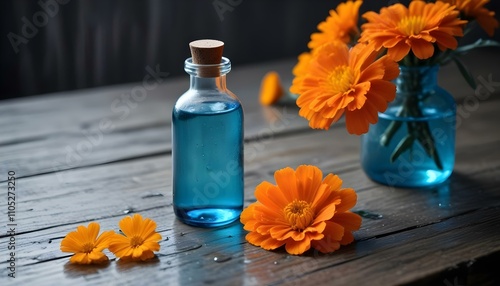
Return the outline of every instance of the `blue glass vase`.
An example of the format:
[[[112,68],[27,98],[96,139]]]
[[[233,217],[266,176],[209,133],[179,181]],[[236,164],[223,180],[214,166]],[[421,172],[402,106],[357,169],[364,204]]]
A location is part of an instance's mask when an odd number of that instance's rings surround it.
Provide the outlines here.
[[[387,185],[397,187],[423,187],[436,185],[445,181],[452,173],[455,155],[456,106],[453,96],[438,86],[437,81],[439,66],[423,66],[413,67],[401,66],[399,75],[395,82],[397,88],[395,100],[389,103],[387,110],[383,113],[379,113],[379,119],[378,123],[370,127],[369,132],[363,135],[361,139],[361,158],[363,170],[372,180]]]

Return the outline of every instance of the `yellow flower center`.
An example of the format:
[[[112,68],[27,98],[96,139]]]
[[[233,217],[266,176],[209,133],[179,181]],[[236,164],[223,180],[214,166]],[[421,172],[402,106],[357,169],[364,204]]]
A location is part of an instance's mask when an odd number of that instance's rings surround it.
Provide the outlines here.
[[[82,248],[83,248],[83,253],[91,253],[94,248],[94,244],[90,242],[88,242],[84,244]]]
[[[314,213],[309,203],[301,200],[295,200],[286,206],[284,210],[285,216],[290,225],[293,230],[303,230],[309,226],[312,222],[314,218]]]
[[[328,78],[328,82],[334,93],[346,93],[351,91],[352,87],[355,77],[353,70],[348,66],[338,66],[331,72]]]
[[[398,29],[403,33],[409,36],[416,35],[420,34],[421,32],[425,27],[426,23],[423,17],[417,16],[410,16],[403,18],[398,24]]]
[[[143,239],[139,236],[133,236],[130,240],[130,244],[132,248],[135,248],[142,245],[144,241],[144,239]]]

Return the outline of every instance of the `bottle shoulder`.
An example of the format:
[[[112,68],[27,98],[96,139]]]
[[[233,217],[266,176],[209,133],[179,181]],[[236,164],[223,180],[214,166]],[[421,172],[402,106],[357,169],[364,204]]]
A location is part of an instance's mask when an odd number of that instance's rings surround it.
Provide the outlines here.
[[[231,92],[227,90],[225,92],[215,91],[203,91],[189,90],[179,97],[179,98],[175,104],[173,112],[177,112],[202,114],[225,113],[237,109],[241,109],[241,103],[237,97]]]

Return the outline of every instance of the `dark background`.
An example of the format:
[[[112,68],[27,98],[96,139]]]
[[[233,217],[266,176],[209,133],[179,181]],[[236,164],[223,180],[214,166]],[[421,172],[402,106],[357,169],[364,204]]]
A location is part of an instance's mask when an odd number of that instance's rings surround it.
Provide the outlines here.
[[[43,0],[39,1],[19,0],[2,0],[0,4],[1,22],[0,32],[2,39],[0,46],[0,99],[25,96],[60,91],[138,81],[143,79],[146,65],[154,67],[159,63],[161,72],[168,72],[171,76],[184,75],[183,62],[189,55],[188,42],[203,38],[214,38],[225,42],[225,54],[235,66],[263,61],[294,57],[306,50],[310,34],[316,31],[317,24],[326,18],[329,10],[334,8],[342,1],[326,0],[149,0],[145,1],[91,0]],[[9,32],[22,37],[26,20],[33,25],[35,20],[40,24],[37,32],[32,32],[26,43],[19,43],[17,54],[9,39]],[[360,15],[367,10],[375,10],[398,1],[366,1],[361,7]],[[38,11],[45,11],[39,3],[51,3],[52,12],[58,6],[58,12],[45,18]],[[488,8],[498,11],[499,1],[493,1]]]

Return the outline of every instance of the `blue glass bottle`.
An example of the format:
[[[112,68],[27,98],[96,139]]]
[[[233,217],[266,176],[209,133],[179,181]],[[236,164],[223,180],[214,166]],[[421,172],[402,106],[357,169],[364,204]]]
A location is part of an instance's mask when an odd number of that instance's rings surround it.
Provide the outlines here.
[[[190,76],[190,88],[178,100],[173,108],[172,119],[173,198],[173,205],[176,216],[186,224],[203,227],[214,227],[228,224],[238,219],[243,207],[244,182],[243,177],[243,112],[241,104],[237,97],[226,88],[226,74],[231,70],[231,62],[223,56],[220,63],[211,65],[195,64],[191,57],[185,61],[185,70]],[[215,76],[206,76],[201,73],[209,68],[216,71]]]
[[[452,96],[437,85],[437,77],[439,66],[422,66],[414,67],[400,66],[400,76],[396,80],[397,91],[395,100],[389,104],[387,110],[383,113],[379,113],[378,123],[370,127],[369,132],[363,135],[361,141],[361,160],[363,169],[368,176],[375,181],[391,186],[400,187],[420,187],[433,186],[443,182],[452,174],[455,156],[456,105]]]

